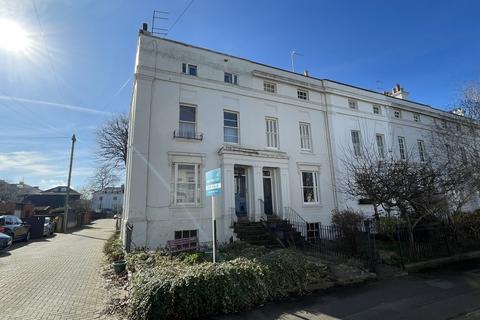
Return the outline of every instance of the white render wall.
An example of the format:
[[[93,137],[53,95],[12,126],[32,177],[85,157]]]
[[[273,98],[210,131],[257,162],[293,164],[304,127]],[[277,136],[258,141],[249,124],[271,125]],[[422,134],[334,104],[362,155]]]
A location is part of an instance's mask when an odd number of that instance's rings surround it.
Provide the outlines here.
[[[337,189],[343,173],[341,161],[351,146],[350,130],[360,130],[364,143],[375,143],[375,133],[385,134],[385,147],[398,154],[397,136],[404,136],[409,149],[415,149],[417,139],[424,139],[428,151],[429,127],[433,116],[441,116],[445,113],[420,104],[398,99],[331,81],[311,78],[219,53],[140,33],[136,60],[134,89],[130,117],[130,128],[125,197],[124,224],[128,223],[134,226],[132,239],[135,246],[160,247],[173,238],[176,230],[198,230],[200,242],[211,241],[211,205],[204,193],[204,172],[221,166],[223,177],[223,194],[216,199],[217,238],[224,243],[234,236],[230,224],[231,217],[230,208],[234,207],[233,168],[235,164],[248,166],[249,175],[250,205],[249,216],[252,221],[260,218],[259,199],[263,199],[262,167],[275,167],[278,214],[283,215],[283,207],[291,207],[307,221],[329,224],[332,210],[336,208],[353,207],[371,211],[371,206],[358,206],[357,201],[338,193]],[[183,207],[172,205],[172,166],[174,162],[199,163],[202,188],[201,203],[196,206]],[[196,131],[204,134],[202,141],[173,138],[173,133],[178,127],[180,103],[196,106],[197,124]],[[239,111],[240,141],[237,147],[256,151],[257,155],[248,155],[243,151],[223,149],[223,110]],[[308,167],[319,171],[320,204],[312,206],[303,204],[300,169]],[[266,148],[265,116],[278,118],[280,147],[278,151]],[[300,150],[299,122],[311,123],[313,153]],[[182,62],[197,65],[198,77],[181,74]],[[273,94],[262,91],[264,79],[276,83],[278,91]],[[238,74],[238,85],[224,83],[224,72]],[[309,90],[309,101],[304,101],[297,98],[297,88]],[[348,98],[358,100],[358,110],[349,110]],[[372,104],[382,105],[382,114],[377,116],[372,113]],[[422,113],[422,123],[414,123],[412,111]],[[402,120],[393,117],[393,107],[402,109]]]

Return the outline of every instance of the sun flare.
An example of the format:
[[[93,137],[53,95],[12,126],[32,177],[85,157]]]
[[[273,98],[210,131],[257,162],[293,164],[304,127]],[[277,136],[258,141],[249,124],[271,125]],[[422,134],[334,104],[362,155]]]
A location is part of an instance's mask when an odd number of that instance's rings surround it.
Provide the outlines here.
[[[0,20],[0,49],[18,52],[28,49],[30,42],[29,38],[27,34],[23,28],[18,24],[10,20]]]

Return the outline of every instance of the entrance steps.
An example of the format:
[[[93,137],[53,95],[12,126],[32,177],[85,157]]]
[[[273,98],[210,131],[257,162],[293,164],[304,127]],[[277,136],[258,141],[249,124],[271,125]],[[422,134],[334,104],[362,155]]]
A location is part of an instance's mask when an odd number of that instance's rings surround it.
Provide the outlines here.
[[[293,226],[287,221],[274,216],[268,216],[267,221],[263,220],[259,222],[252,222],[244,221],[235,223],[233,227],[234,231],[239,239],[253,245],[261,245],[270,248],[301,247],[305,244],[305,240],[299,232],[293,228]]]

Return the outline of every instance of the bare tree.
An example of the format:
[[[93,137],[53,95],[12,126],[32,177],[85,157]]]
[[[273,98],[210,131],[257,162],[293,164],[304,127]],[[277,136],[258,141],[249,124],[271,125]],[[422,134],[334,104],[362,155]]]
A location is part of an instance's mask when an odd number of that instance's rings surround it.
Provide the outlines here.
[[[458,108],[461,109],[466,117],[477,120],[480,120],[480,83],[470,83],[460,90],[460,92],[457,103]]]
[[[90,192],[96,192],[104,190],[108,187],[113,187],[120,180],[114,169],[109,166],[105,164],[103,164],[97,168],[94,175],[90,180]]]
[[[127,157],[128,126],[129,121],[127,116],[123,114],[119,114],[108,121],[96,132],[96,138],[99,150],[98,158],[104,163],[108,164],[112,167],[121,169],[125,168]]]
[[[342,187],[342,191],[356,198],[369,199],[373,204],[377,219],[378,215],[377,207],[381,206],[388,211],[395,208],[408,230],[412,241],[414,228],[421,222],[430,217],[436,217],[445,211],[446,201],[443,185],[443,176],[442,169],[438,167],[429,159],[422,161],[416,161],[407,151],[405,159],[399,160],[392,156],[380,158],[377,153],[364,150],[361,156],[351,156],[343,161],[346,172]]]
[[[89,187],[85,186],[80,186],[82,187],[77,187],[76,190],[81,194],[80,199],[76,200],[73,206],[76,210],[79,210],[83,212],[87,212],[91,210],[91,191]]]

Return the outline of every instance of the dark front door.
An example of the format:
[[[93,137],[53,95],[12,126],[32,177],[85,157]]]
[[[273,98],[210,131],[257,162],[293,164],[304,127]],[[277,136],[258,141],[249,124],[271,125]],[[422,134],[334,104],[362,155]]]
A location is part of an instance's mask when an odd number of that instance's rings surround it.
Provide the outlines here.
[[[270,215],[274,214],[273,213],[273,202],[272,185],[272,181],[271,177],[266,178],[265,176],[263,179],[264,203],[264,210],[265,214]]]
[[[237,216],[247,216],[247,184],[246,169],[242,167],[235,167],[234,171],[235,193],[235,211]]]

